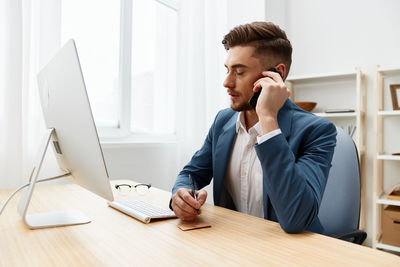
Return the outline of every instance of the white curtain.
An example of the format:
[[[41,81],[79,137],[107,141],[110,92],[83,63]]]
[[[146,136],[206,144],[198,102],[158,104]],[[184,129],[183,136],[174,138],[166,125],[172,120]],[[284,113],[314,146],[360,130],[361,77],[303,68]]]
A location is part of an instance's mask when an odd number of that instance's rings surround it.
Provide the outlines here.
[[[36,83],[36,75],[39,70],[54,54],[60,46],[61,0],[0,0],[0,120],[1,124],[0,131],[0,188],[16,187],[27,180],[32,167],[32,162],[45,129],[41,111]],[[41,175],[48,175],[58,171],[55,164],[47,164]],[[47,162],[54,161],[53,153],[49,153],[46,157]]]
[[[265,19],[265,0],[246,1],[236,0],[186,0],[180,2],[179,15],[179,31],[180,41],[178,49],[179,53],[178,101],[179,105],[178,132],[181,146],[179,163],[181,167],[188,162],[194,151],[200,148],[217,112],[221,109],[229,107],[229,100],[226,90],[223,86],[226,71],[224,64],[227,54],[221,42],[224,35],[237,25]]]
[[[229,103],[226,91],[222,85],[225,73],[224,62],[226,53],[221,42],[224,35],[227,31],[227,0],[222,0],[218,1],[207,0],[203,1],[181,1],[179,11],[179,36],[180,36],[178,48],[179,61],[178,70],[179,75],[178,80],[178,135],[180,147],[179,168],[186,164],[195,150],[199,149],[218,110],[228,106]]]

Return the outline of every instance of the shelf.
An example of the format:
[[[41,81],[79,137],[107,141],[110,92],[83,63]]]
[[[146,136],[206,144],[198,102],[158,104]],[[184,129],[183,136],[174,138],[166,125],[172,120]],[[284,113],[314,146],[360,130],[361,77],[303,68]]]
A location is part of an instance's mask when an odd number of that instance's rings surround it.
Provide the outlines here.
[[[378,111],[378,115],[381,116],[400,116],[400,110],[385,110],[381,111]]]
[[[383,194],[376,202],[376,204],[389,205],[400,206],[400,201],[395,200],[391,200],[387,199],[387,194]]]
[[[352,71],[354,72],[342,73],[329,73],[323,74],[309,75],[290,76],[287,79],[287,81],[292,82],[309,82],[321,80],[341,79],[346,78],[355,78],[357,74],[357,72]]]
[[[380,242],[376,244],[376,248],[383,249],[395,252],[400,252],[400,247],[395,246],[391,245],[388,245]]]
[[[381,154],[377,156],[377,159],[380,160],[400,160],[400,156],[398,156],[387,154]]]
[[[376,70],[382,74],[384,74],[391,75],[400,74],[400,68],[383,68]]]
[[[327,118],[330,117],[338,117],[336,118],[343,117],[356,117],[357,113],[355,112],[343,112],[339,113],[341,112],[335,113],[328,113],[322,112],[324,113],[313,113],[318,116]]]
[[[400,110],[390,110],[388,99],[384,98],[385,93],[388,81],[391,78],[400,77],[400,68],[381,68],[377,67],[376,71],[374,91],[375,106],[374,121],[374,130],[375,148],[378,152],[383,150],[385,127],[382,127],[383,121],[389,117],[397,119],[400,118]],[[400,200],[392,200],[388,199],[388,193],[383,193],[379,195],[374,195],[373,215],[372,218],[374,222],[373,225],[372,234],[376,248],[399,253],[400,251],[400,246],[395,246],[382,243],[380,238],[374,238],[381,235],[382,218],[380,216],[383,205],[391,205],[400,207]],[[382,160],[396,161],[400,161],[400,156],[393,155],[389,151],[381,152],[373,158],[373,192],[382,192],[382,188],[387,178],[388,174],[385,174]],[[398,144],[398,138],[392,140],[393,144]],[[398,171],[398,166],[391,166],[394,171]],[[388,109],[379,110],[386,104]],[[394,153],[398,151],[390,151]],[[398,177],[390,177],[394,179]]]

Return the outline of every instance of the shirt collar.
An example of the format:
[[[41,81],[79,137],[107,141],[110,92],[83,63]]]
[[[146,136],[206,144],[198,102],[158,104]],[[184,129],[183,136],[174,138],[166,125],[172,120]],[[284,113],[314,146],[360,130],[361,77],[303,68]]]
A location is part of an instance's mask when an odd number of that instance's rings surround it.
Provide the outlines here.
[[[240,128],[242,128],[246,133],[246,128],[245,124],[244,113],[242,110],[239,114],[238,118],[237,116],[236,127],[236,133],[238,133]],[[257,122],[254,126],[250,128],[248,132],[249,132],[250,135],[254,130],[258,136],[262,135],[261,127],[259,122]]]

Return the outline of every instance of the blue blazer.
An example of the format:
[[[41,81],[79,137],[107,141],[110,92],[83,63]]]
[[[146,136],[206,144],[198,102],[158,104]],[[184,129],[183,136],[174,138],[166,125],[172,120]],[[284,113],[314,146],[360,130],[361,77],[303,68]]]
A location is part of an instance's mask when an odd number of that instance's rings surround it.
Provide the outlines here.
[[[318,213],[327,180],[336,141],[336,128],[331,122],[325,119],[304,111],[299,108],[288,99],[278,113],[278,123],[282,133],[260,144],[255,144],[255,149],[263,171],[263,194],[264,218],[270,220],[279,222],[283,230],[289,233],[296,233],[306,230],[323,234],[323,228],[318,218]],[[223,185],[234,139],[236,135],[236,124],[238,113],[229,108],[219,111],[211,127],[203,145],[194,155],[190,161],[179,174],[172,190],[173,195],[180,187],[191,188],[188,179],[189,173],[195,180],[197,189],[201,189],[210,183],[213,177],[213,186],[214,204],[220,206],[236,210],[231,197]]]

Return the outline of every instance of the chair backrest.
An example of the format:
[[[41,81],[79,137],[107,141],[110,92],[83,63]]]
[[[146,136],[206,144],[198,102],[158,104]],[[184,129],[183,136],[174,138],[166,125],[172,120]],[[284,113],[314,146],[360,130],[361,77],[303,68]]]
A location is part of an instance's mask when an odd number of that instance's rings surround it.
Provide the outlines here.
[[[361,192],[360,179],[360,169],[357,149],[351,137],[342,129],[337,126],[337,141],[332,161],[332,165],[325,190],[320,207],[318,216],[324,229],[324,235],[332,235],[356,230],[359,226],[360,210],[360,196]]]

